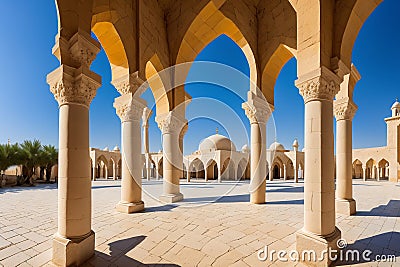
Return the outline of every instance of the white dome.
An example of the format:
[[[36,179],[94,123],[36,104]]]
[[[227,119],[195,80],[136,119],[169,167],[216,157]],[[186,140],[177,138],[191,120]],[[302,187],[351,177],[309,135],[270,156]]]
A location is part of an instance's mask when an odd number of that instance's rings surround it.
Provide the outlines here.
[[[113,150],[114,151],[120,151],[119,147],[117,146],[115,146]]]
[[[245,153],[251,152],[250,151],[250,150],[247,144],[246,144],[242,147],[241,151]]]
[[[399,102],[396,100],[392,106],[391,109],[400,109],[400,102]]]
[[[236,151],[236,148],[232,141],[226,137],[218,134],[216,134],[206,138],[200,143],[199,147],[199,151],[204,151],[206,152],[216,150]]]
[[[269,149],[272,150],[285,150],[284,146],[281,144],[277,142],[273,142],[275,143],[272,143]]]
[[[109,149],[110,148],[106,147],[102,150],[105,151],[109,151]]]

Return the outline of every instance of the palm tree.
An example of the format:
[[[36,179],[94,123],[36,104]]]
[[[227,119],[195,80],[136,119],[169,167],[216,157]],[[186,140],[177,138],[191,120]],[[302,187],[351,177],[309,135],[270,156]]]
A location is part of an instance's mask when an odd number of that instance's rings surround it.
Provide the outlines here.
[[[1,186],[1,181],[3,177],[3,176],[2,172],[6,171],[9,167],[15,165],[19,164],[18,152],[19,148],[18,144],[12,144],[14,145],[6,144],[0,144],[0,172],[1,176],[0,183],[0,188]]]
[[[27,182],[29,180],[30,185],[33,185],[32,177],[34,173],[34,169],[39,166],[43,161],[44,154],[42,148],[41,142],[37,140],[31,141],[25,140],[20,146],[20,148],[21,164],[27,168],[27,179],[23,182]]]
[[[46,181],[49,182],[51,177],[51,170],[54,165],[58,163],[58,152],[54,145],[46,145],[44,146],[43,147],[43,152],[45,161],[46,175]]]

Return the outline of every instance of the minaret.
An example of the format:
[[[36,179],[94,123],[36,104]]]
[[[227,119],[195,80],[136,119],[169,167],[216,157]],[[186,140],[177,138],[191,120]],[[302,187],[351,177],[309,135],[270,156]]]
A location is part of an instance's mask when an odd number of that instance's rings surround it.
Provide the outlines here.
[[[294,151],[298,151],[299,143],[298,145],[298,141],[299,140],[295,139],[292,146]]]
[[[392,181],[397,182],[400,177],[400,104],[397,99],[392,106],[391,109],[392,116],[385,119],[387,126],[387,148],[389,151],[390,158],[388,159],[389,163],[389,180]]]

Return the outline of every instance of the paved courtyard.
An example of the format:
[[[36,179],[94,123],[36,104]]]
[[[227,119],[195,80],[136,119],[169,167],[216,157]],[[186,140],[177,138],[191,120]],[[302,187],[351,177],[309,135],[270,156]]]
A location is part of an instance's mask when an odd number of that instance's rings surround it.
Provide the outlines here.
[[[265,246],[270,250],[290,250],[295,248],[295,232],[303,226],[303,183],[295,184],[291,181],[275,181],[267,183],[267,205],[249,205],[248,183],[204,183],[200,181],[182,185],[182,192],[185,196],[185,201],[176,205],[165,205],[154,199],[162,193],[162,181],[144,181],[144,199],[146,207],[146,212],[128,215],[118,213],[113,209],[120,197],[120,181],[95,181],[93,185],[93,229],[96,234],[96,254],[85,266],[259,266],[296,266],[295,262],[279,262],[275,256],[274,261],[258,261],[257,252]],[[56,185],[40,185],[33,187],[0,189],[0,266],[34,266],[51,265],[51,237],[56,232],[57,220],[57,194]],[[342,232],[342,236],[348,243],[347,249],[370,250],[374,253],[369,258],[379,255],[395,255],[398,263],[366,262],[361,260],[356,266],[400,266],[400,184],[385,182],[364,182],[355,180],[354,188],[358,212],[356,216],[337,215],[337,223]],[[337,262],[342,266],[350,263]]]

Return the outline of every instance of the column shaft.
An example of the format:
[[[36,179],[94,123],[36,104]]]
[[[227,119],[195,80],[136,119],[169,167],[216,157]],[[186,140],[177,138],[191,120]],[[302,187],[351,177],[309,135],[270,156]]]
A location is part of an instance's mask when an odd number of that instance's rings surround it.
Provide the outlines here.
[[[144,209],[144,204],[142,200],[142,182],[141,177],[143,167],[142,162],[141,145],[140,120],[145,104],[143,100],[135,98],[132,93],[128,93],[116,98],[114,104],[117,113],[121,120],[121,179],[121,200],[116,206],[117,211],[125,213],[131,213],[141,211]]]
[[[336,127],[336,172],[337,177],[336,178],[337,185],[336,196],[336,206],[337,212],[344,214],[350,215],[355,214],[356,210],[356,204],[353,198],[352,187],[352,121],[349,119],[341,119],[337,120]]]
[[[251,171],[250,199],[250,202],[257,204],[265,203],[266,193],[266,155],[266,125],[262,123],[251,123],[251,157],[250,161]]]

